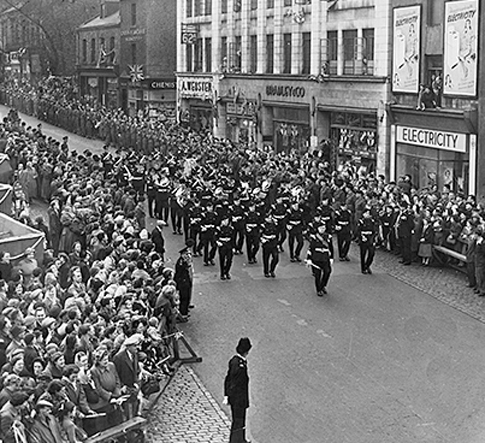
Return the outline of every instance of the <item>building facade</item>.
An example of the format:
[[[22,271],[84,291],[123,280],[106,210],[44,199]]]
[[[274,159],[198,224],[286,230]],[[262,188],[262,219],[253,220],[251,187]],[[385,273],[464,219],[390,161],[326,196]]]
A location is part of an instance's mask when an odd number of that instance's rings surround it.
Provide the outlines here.
[[[216,136],[227,137],[237,142],[273,145],[279,151],[318,149],[336,166],[350,162],[360,167],[389,175],[390,166],[388,114],[386,110],[390,92],[390,44],[391,6],[388,0],[342,0],[330,2],[303,0],[186,0],[178,2],[178,38],[177,89],[180,120],[198,129],[212,131]]]
[[[478,113],[480,85],[485,82],[478,77],[480,59],[478,50],[482,37],[478,31],[483,14],[479,9],[479,0],[469,0],[447,1],[443,0],[393,0],[393,16],[392,99],[388,109],[391,127],[390,160],[390,179],[397,180],[406,173],[411,176],[413,184],[419,188],[437,186],[439,190],[447,188],[457,193],[484,195],[483,179],[478,173],[485,165],[478,150],[480,127]]]
[[[119,1],[101,1],[100,15],[80,26],[77,31],[77,72],[81,94],[95,98],[100,103],[110,108],[115,108],[119,106],[119,85],[118,81],[119,69],[120,35],[120,24]]]
[[[176,50],[176,2],[169,0],[120,0],[121,27],[120,32],[121,45],[120,50],[120,88],[123,108],[132,114],[141,111],[149,110],[151,115],[156,115],[158,110],[174,109],[176,100],[175,86]]]

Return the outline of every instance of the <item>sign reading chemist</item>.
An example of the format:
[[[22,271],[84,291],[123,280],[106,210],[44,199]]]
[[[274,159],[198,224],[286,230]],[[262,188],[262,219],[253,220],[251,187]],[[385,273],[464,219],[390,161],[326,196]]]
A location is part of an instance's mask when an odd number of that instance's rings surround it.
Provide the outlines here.
[[[467,136],[463,133],[455,133],[418,128],[399,126],[396,127],[396,140],[398,143],[402,143],[419,146],[465,153],[467,145]]]

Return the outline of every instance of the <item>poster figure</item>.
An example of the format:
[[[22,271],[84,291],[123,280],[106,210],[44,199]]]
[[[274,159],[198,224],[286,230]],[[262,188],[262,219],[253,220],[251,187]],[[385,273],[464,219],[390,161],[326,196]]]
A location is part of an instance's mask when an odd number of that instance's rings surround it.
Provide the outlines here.
[[[474,96],[476,93],[477,69],[477,59],[478,41],[477,37],[478,19],[478,0],[466,0],[446,3],[445,22],[445,53],[444,94]]]
[[[393,63],[393,92],[404,92],[417,93],[419,82],[420,26],[420,6],[411,6],[413,7],[396,8],[394,11],[394,40]]]

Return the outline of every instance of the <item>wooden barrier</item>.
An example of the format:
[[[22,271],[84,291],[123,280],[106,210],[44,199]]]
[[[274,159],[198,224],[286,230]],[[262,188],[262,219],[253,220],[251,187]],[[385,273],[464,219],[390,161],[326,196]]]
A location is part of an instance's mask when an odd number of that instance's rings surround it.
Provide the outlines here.
[[[447,265],[466,273],[466,255],[448,248],[438,245],[433,245],[433,256],[437,261],[441,265]],[[453,263],[453,259],[459,263]]]
[[[103,443],[120,442],[122,441],[132,443],[143,443],[145,439],[144,436],[144,427],[146,423],[146,419],[137,416],[118,425],[92,436],[85,441],[85,443]]]

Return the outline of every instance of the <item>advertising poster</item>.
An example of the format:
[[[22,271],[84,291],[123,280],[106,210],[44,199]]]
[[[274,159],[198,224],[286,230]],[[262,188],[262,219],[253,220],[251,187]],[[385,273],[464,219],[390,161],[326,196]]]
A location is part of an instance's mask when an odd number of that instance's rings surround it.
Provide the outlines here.
[[[478,0],[466,0],[462,1],[446,2],[445,7],[444,48],[444,58],[443,89],[444,94],[448,95],[467,96],[475,96],[477,87],[478,39],[478,25],[479,21],[478,4]]]
[[[418,93],[419,87],[420,61],[420,40],[421,18],[421,8],[419,5],[410,7],[394,8],[393,30],[394,34],[393,55],[393,92]]]

